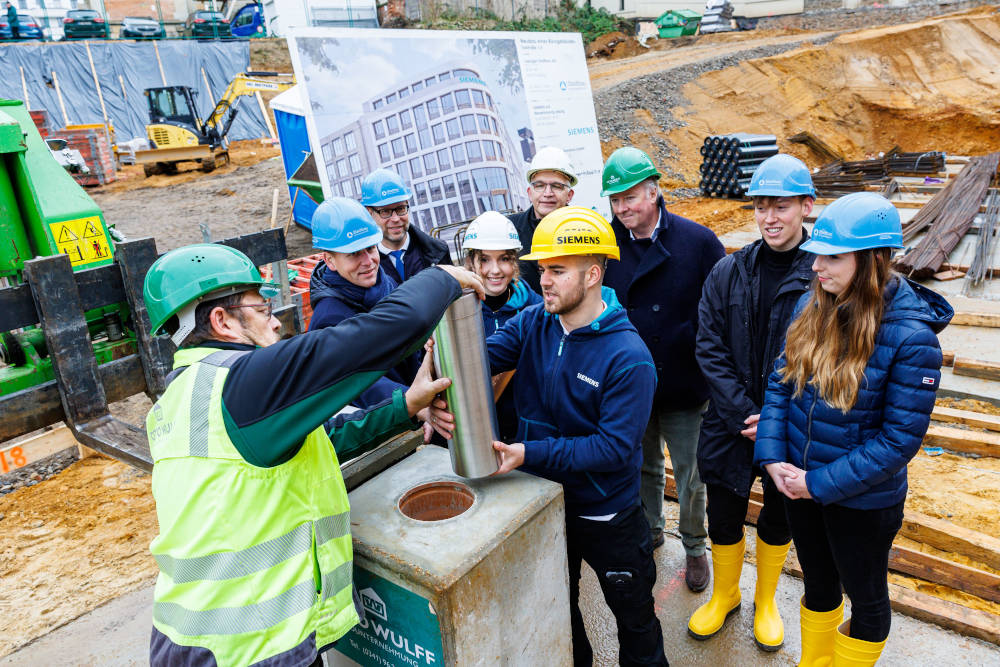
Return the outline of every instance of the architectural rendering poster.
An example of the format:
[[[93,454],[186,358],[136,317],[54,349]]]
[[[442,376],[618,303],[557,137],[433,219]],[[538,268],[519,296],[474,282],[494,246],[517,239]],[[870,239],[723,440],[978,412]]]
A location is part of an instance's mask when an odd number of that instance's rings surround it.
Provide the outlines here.
[[[581,36],[575,33],[529,33],[305,28],[293,31],[290,47],[298,83],[305,89],[307,127],[326,196],[360,197],[360,183],[368,172],[383,166],[398,171],[413,192],[410,220],[425,230],[469,219],[487,210],[524,210],[529,204],[525,171],[538,148],[552,144],[568,152],[579,179],[572,202],[609,214],[607,199],[599,198],[602,157]]]

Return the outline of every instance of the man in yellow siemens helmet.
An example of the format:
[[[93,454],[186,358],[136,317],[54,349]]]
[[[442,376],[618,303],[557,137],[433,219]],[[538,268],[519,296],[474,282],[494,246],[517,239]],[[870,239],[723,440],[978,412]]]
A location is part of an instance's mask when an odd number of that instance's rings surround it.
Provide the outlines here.
[[[468,286],[483,294],[481,281],[471,272],[453,267],[424,270],[370,310],[338,325],[281,340],[267,297],[269,289],[250,259],[238,251],[219,244],[199,244],[170,251],[153,263],[145,279],[144,294],[154,334],[165,328],[179,347],[167,389],[148,414],[146,426],[153,460],[152,486],[160,532],[149,546],[160,570],[154,594],[150,662],[151,666],[323,665],[319,654],[359,621],[352,599],[352,553],[348,499],[337,456],[352,457],[393,434],[415,426],[411,418],[449,384],[448,379],[431,380],[429,360],[405,393],[399,390],[371,409],[336,418],[329,436],[322,424],[423,342],[448,305]]]
[[[600,214],[583,207],[562,207],[544,217],[534,231],[529,259],[538,260],[543,303],[527,307],[486,340],[492,374],[517,369],[511,385],[518,419],[517,443],[493,443],[503,460],[499,475],[518,468],[564,485],[574,663],[589,666],[593,658],[578,605],[581,561],[586,561],[596,572],[606,600],[617,621],[621,665],[666,665],[661,629],[654,612],[652,590],[656,577],[651,538],[639,499],[642,436],[649,416],[657,376],[650,353],[611,290],[602,286],[607,259],[620,257],[611,226]],[[439,402],[432,414],[450,424],[450,415],[439,413]]]

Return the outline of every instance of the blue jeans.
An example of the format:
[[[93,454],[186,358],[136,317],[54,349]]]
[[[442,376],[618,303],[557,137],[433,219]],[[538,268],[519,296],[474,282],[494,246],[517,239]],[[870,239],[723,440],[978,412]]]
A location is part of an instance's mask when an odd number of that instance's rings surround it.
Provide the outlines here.
[[[640,493],[647,521],[653,533],[663,532],[665,520],[663,514],[665,475],[664,441],[669,452],[680,506],[679,529],[686,554],[690,556],[702,556],[706,549],[706,490],[698,474],[696,454],[703,413],[707,407],[707,403],[680,411],[654,408],[642,440],[643,458]]]

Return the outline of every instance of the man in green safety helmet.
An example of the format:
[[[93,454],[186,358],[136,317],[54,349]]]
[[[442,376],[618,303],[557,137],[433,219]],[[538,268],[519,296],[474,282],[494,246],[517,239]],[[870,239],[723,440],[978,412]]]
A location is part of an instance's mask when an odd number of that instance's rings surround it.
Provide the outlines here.
[[[609,197],[613,214],[612,224],[622,259],[609,262],[604,284],[614,289],[620,303],[627,309],[628,317],[651,352],[657,372],[657,387],[650,418],[643,440],[643,461],[640,492],[655,548],[664,542],[663,502],[665,479],[664,444],[669,450],[679,501],[679,528],[686,554],[685,582],[691,591],[702,591],[709,581],[705,521],[706,511],[705,488],[698,476],[696,457],[700,425],[710,392],[695,357],[695,341],[698,323],[698,306],[703,284],[716,262],[725,255],[723,246],[709,229],[668,211],[658,187],[659,173],[647,154],[633,146],[616,150],[609,158],[602,172],[603,195]]]
[[[154,334],[167,330],[178,347],[166,391],[149,412],[146,425],[154,465],[152,485],[160,531],[149,547],[160,570],[154,595],[150,661],[152,665],[322,665],[321,653],[359,621],[352,598],[352,553],[348,498],[337,457],[351,458],[392,435],[415,426],[412,417],[450,384],[450,379],[431,380],[430,354],[409,388],[364,411],[335,417],[329,435],[322,425],[379,377],[421,346],[449,304],[468,286],[483,295],[482,282],[469,271],[453,267],[425,270],[370,310],[342,324],[282,340],[268,298],[274,291],[245,254],[220,244],[198,244],[168,252],[152,265],[145,279],[144,295]]]

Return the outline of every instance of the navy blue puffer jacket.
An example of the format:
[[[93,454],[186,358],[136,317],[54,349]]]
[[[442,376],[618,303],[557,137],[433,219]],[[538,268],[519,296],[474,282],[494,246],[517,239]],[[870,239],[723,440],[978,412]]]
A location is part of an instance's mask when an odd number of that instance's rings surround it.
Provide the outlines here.
[[[781,384],[777,369],[770,377],[757,433],[754,462],[761,467],[772,462],[788,462],[807,471],[806,482],[810,495],[821,504],[836,504],[859,509],[882,509],[902,502],[907,492],[906,466],[919,449],[927,429],[939,382],[942,356],[936,334],[947,325],[954,311],[941,295],[903,278],[893,277],[885,291],[886,307],[855,406],[846,414],[821,400],[813,386],[808,384],[799,398],[793,398],[793,383]],[[808,299],[809,293],[802,296],[797,311],[801,311]],[[776,369],[784,366],[784,355],[776,362]]]

